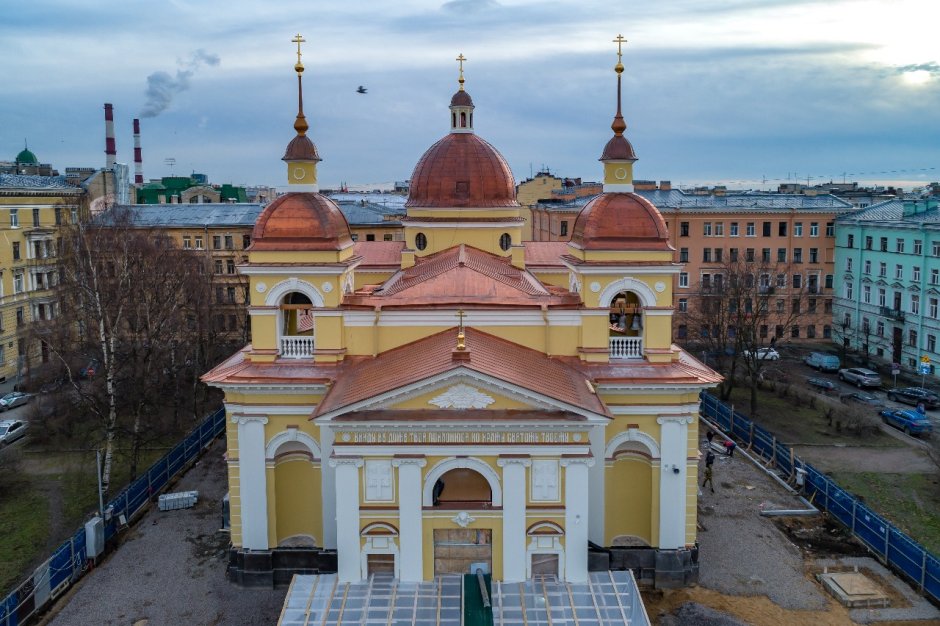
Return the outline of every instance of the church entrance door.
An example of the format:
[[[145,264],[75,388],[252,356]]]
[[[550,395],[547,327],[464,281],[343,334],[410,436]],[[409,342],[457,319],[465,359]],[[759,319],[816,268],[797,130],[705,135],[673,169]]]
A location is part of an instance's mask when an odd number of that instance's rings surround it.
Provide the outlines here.
[[[492,572],[492,531],[488,529],[434,529],[434,576],[444,574],[458,574],[471,573],[478,565],[487,573]]]

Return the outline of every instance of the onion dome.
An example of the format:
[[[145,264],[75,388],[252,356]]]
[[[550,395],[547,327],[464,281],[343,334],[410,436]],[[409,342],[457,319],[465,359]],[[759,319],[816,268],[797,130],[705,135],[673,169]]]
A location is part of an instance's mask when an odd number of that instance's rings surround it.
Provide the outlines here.
[[[338,206],[330,199],[317,193],[297,192],[284,194],[268,205],[259,217],[253,228],[251,251],[337,251],[353,245],[348,223]]]
[[[38,165],[39,162],[35,154],[26,148],[18,153],[15,159],[16,164],[31,165]]]
[[[651,202],[634,193],[603,193],[590,200],[581,211],[575,221],[570,242],[572,246],[587,250],[672,250],[666,223],[659,211]]]

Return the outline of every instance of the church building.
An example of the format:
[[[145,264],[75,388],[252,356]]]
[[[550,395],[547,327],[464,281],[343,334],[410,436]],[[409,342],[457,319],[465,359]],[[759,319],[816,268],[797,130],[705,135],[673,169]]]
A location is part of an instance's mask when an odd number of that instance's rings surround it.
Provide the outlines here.
[[[419,159],[412,174],[402,241],[354,241],[338,205],[317,191],[318,150],[310,138],[302,104],[301,37],[297,36],[299,110],[284,158],[291,190],[267,206],[254,226],[247,262],[238,268],[250,280],[251,343],[203,377],[225,393],[231,532],[230,577],[246,586],[286,583],[293,573],[337,572],[340,581],[355,582],[382,571],[406,582],[483,569],[502,581],[522,581],[541,574],[584,583],[590,570],[630,568],[659,585],[685,584],[697,576],[696,521],[699,392],[718,383],[719,376],[672,343],[673,278],[681,269],[660,212],[632,188],[635,151],[626,137],[620,102],[621,65],[618,36],[617,110],[603,154],[604,190],[582,208],[568,242],[523,242],[523,220],[512,173],[503,155],[475,132],[475,105],[464,85],[462,54],[457,90],[441,120],[451,129]]]

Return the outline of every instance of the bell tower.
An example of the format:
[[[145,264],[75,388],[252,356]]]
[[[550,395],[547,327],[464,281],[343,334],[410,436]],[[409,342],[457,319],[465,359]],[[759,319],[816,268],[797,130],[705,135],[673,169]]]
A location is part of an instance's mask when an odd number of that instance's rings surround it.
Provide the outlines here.
[[[306,40],[298,33],[291,41],[297,44],[297,62],[294,68],[297,74],[298,82],[298,113],[294,124],[294,128],[297,134],[288,145],[285,154],[282,159],[287,165],[289,192],[318,192],[317,171],[317,163],[321,161],[315,145],[306,134],[309,127],[303,112],[303,100],[302,77],[304,69],[301,59],[302,55],[301,44]]]
[[[607,143],[599,160],[604,164],[604,177],[603,192],[633,192],[633,165],[637,160],[633,147],[623,134],[627,127],[621,112],[621,82],[624,69],[622,62],[622,45],[627,40],[619,34],[613,41],[618,44],[618,61],[614,69],[617,75],[617,109],[611,128],[614,132],[614,136]]]

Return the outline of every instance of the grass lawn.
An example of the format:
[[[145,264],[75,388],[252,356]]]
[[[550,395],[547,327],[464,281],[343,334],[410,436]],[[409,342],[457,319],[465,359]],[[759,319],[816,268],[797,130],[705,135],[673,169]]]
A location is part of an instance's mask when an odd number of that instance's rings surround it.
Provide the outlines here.
[[[32,489],[29,479],[21,479],[12,484],[0,497],[0,542],[0,590],[9,590],[23,578],[23,572],[34,560],[39,552],[45,547],[49,529],[49,513],[47,499],[44,494]]]
[[[922,474],[899,474],[868,472],[849,473],[843,472],[832,473],[833,479],[845,489],[864,499],[866,505],[884,516],[934,554],[940,553],[940,479],[936,476],[930,476]]]

